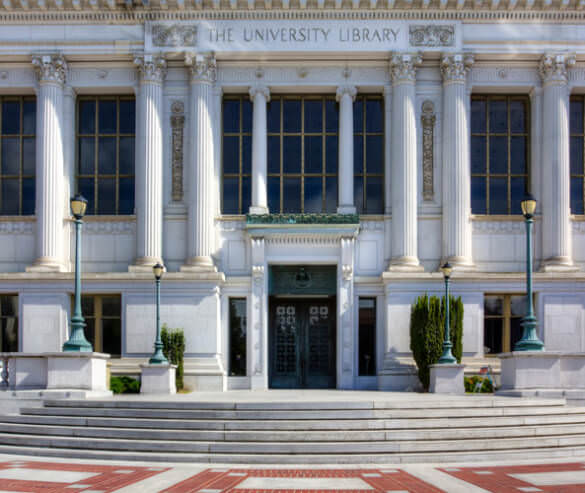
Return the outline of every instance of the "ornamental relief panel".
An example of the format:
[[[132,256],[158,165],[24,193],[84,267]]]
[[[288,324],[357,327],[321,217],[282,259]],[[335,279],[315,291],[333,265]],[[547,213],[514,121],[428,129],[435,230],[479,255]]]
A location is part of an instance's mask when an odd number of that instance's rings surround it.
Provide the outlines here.
[[[434,104],[431,100],[425,100],[422,104],[421,120],[422,126],[422,152],[423,182],[423,197],[425,201],[432,201],[434,197],[434,131],[436,120]]]
[[[450,47],[455,45],[455,26],[451,25],[411,25],[409,28],[409,41],[411,46],[422,47]]]
[[[470,82],[475,83],[506,83],[510,82],[515,83],[537,84],[540,82],[537,68],[522,68],[503,65],[490,67],[476,65],[471,69],[469,77]]]
[[[174,100],[171,105],[171,115],[170,119],[172,132],[172,142],[171,146],[172,152],[172,160],[171,164],[172,170],[172,201],[179,202],[183,200],[183,134],[185,121],[184,108],[184,103],[179,100]]]
[[[195,47],[197,43],[197,26],[193,25],[175,25],[167,26],[160,24],[156,24],[152,26],[152,42],[154,46],[163,47]]]

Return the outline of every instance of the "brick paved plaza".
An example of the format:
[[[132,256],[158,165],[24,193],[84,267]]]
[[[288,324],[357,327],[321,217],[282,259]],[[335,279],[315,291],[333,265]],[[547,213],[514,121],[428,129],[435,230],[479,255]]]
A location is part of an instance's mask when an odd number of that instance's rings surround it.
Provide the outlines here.
[[[361,467],[297,468],[206,467],[200,465],[144,464],[137,465],[130,463],[118,464],[59,459],[48,461],[19,457],[1,456],[0,461],[0,493],[22,492],[39,493],[77,492],[94,493],[163,492],[168,493],[313,493],[322,492],[355,493],[367,492],[378,493],[483,493],[543,492],[570,493],[585,492],[585,460],[526,464],[452,465],[448,467],[428,465],[409,465],[394,467],[365,466]]]

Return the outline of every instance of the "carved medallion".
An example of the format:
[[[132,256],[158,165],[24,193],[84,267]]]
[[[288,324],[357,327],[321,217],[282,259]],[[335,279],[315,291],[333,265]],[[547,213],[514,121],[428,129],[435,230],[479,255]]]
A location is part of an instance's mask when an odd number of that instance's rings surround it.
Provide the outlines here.
[[[411,25],[409,28],[409,38],[411,46],[442,47],[453,46],[455,42],[455,27],[452,25]]]
[[[160,24],[155,24],[152,28],[152,39],[153,45],[163,47],[192,47],[196,46],[197,36],[197,26],[191,26],[177,25],[167,26]]]

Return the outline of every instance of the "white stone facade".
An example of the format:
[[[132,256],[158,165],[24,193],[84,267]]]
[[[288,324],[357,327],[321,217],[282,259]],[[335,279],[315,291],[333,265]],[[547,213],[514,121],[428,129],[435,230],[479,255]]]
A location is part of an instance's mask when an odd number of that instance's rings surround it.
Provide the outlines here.
[[[442,294],[444,282],[438,268],[447,259],[455,266],[451,290],[464,301],[464,356],[468,361],[484,359],[484,295],[524,292],[525,230],[521,216],[472,216],[470,201],[470,99],[472,94],[522,94],[530,97],[530,189],[539,201],[535,223],[535,289],[540,334],[548,349],[585,352],[585,216],[572,215],[570,208],[569,95],[585,93],[585,13],[583,0],[518,2],[511,0],[401,1],[243,0],[157,0],[127,4],[108,0],[5,0],[0,15],[0,95],[36,95],[36,216],[0,216],[0,293],[19,295],[19,350],[29,352],[58,351],[66,339],[73,287],[74,233],[67,200],[76,190],[76,99],[86,95],[136,95],[135,215],[86,217],[83,232],[83,293],[122,295],[122,359],[113,364],[135,375],[152,349],[155,334],[153,264],[162,260],[167,268],[162,284],[161,321],[186,331],[186,384],[196,389],[265,388],[269,387],[269,272],[272,265],[337,265],[336,387],[402,389],[414,386],[409,345],[410,304],[421,294]],[[354,213],[352,105],[357,94],[378,94],[384,97],[384,214],[360,216],[359,227],[326,228],[314,225],[266,229],[247,226],[245,216],[221,215],[221,105],[223,94],[249,94],[254,108],[252,151],[252,213],[267,213],[266,107],[273,95],[305,93],[336,96],[339,106],[338,213]],[[228,377],[228,298],[247,298],[247,377]],[[361,377],[358,373],[358,297],[376,298],[376,376]]]

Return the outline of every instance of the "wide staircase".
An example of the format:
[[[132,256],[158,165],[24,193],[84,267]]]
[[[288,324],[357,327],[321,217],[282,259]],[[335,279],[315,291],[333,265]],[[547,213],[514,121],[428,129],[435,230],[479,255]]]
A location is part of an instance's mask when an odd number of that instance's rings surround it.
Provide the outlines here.
[[[135,399],[45,401],[44,407],[23,409],[19,415],[0,416],[0,453],[91,459],[130,460],[181,462],[312,464],[442,462],[567,457],[585,454],[585,408],[567,407],[564,400],[524,399],[475,396],[455,397],[403,394],[393,399],[394,394],[382,394],[376,400],[296,401],[285,402],[257,401],[235,401],[197,402],[196,397],[168,401]]]

